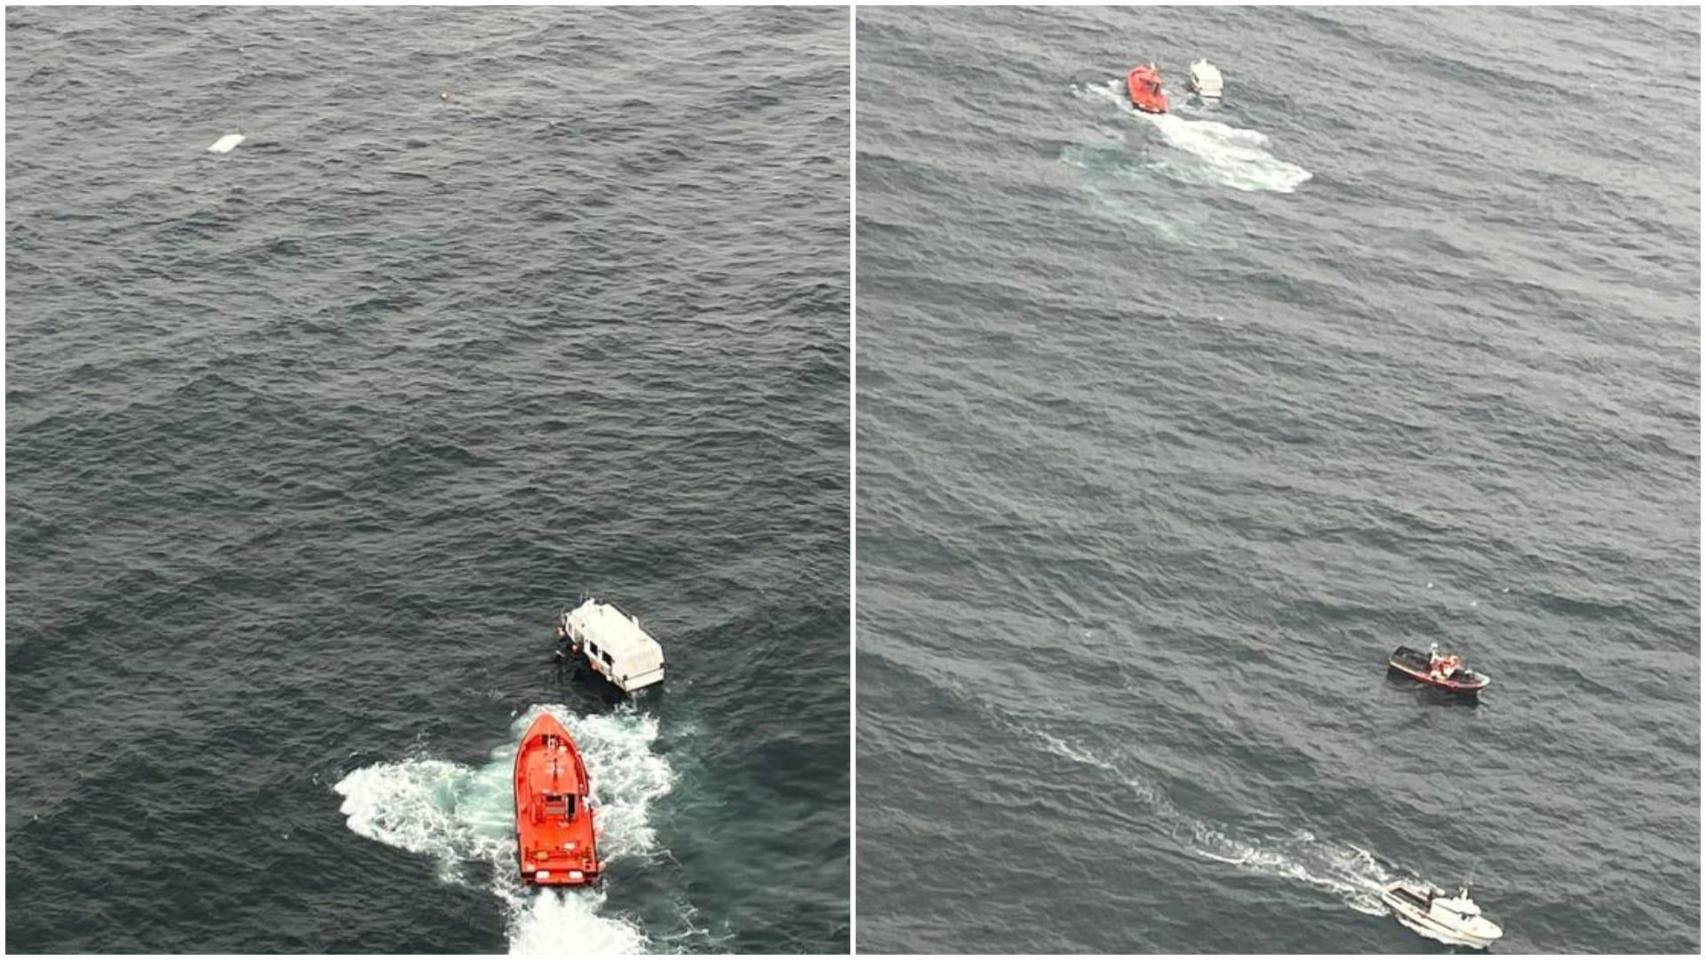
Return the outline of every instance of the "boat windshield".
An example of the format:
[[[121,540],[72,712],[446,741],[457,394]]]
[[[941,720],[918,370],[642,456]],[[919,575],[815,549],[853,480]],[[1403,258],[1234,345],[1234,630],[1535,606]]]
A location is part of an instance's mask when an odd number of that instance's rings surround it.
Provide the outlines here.
[[[572,819],[573,813],[574,799],[572,795],[562,794],[548,794],[544,794],[544,813],[549,816],[561,816],[567,819]]]

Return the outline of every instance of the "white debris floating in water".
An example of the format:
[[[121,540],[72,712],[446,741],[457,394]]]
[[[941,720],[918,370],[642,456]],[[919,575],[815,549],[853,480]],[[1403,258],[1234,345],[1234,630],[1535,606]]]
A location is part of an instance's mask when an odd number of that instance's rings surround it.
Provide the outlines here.
[[[208,147],[209,152],[221,154],[229,152],[245,140],[245,135],[238,133],[231,133],[223,136]]]

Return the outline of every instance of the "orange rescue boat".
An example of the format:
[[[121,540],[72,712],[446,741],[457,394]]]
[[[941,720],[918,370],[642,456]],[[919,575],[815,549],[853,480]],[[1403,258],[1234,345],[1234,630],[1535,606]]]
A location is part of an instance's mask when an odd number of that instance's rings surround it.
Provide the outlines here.
[[[1128,94],[1135,109],[1154,114],[1163,114],[1167,112],[1167,102],[1161,86],[1161,75],[1159,69],[1154,63],[1134,67],[1128,74]]]
[[[589,786],[583,762],[568,732],[554,716],[541,713],[523,737],[515,762],[516,824],[520,870],[524,882],[541,885],[584,885],[597,881],[602,866],[597,857],[592,811],[587,805]]]

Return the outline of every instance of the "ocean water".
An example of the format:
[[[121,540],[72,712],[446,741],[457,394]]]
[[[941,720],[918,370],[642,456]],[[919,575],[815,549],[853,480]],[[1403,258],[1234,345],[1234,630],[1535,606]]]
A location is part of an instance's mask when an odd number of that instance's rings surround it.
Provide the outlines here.
[[[24,8],[7,15],[6,502],[6,948],[30,952],[842,951],[848,946],[848,14],[828,9]],[[579,739],[597,798],[608,874],[600,892],[534,892],[515,883],[507,770],[525,723],[545,709],[561,715]],[[672,677],[631,704],[550,663],[552,618],[590,592],[633,610],[666,647]],[[224,156],[206,147],[240,128],[246,141]]]
[[[862,951],[1412,952],[1443,950],[1384,916],[1373,890],[1388,878],[1469,881],[1512,952],[1698,952],[1700,945],[1699,11],[1688,9],[1197,8],[861,9],[858,15],[858,948]],[[1455,704],[1385,675],[1394,646],[1455,646],[1495,681],[1478,706]],[[1176,111],[1161,118],[1133,114],[1117,91],[1128,67],[1159,61]],[[1223,68],[1227,97],[1218,108],[1188,103],[1182,80],[1200,56]]]

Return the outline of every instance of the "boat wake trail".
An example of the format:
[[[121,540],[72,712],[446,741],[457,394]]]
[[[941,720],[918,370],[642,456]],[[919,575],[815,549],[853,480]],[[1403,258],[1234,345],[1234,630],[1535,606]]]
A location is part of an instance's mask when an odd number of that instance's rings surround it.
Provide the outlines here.
[[[538,714],[549,711],[568,728],[586,764],[599,831],[599,848],[606,865],[625,857],[653,856],[658,840],[650,819],[653,803],[670,791],[676,776],[667,761],[653,750],[658,734],[657,720],[625,707],[614,713],[577,717],[559,705],[536,705],[512,722],[508,737],[478,769],[428,757],[379,763],[349,772],[333,789],[344,798],[340,809],[352,831],[368,839],[434,858],[440,882],[473,885],[487,884],[506,906],[508,945],[516,953],[564,952],[635,953],[649,949],[647,933],[633,920],[600,914],[607,896],[601,891],[532,889],[520,883],[515,861],[513,766],[516,743]]]
[[[1238,190],[1290,193],[1313,176],[1309,170],[1274,157],[1266,148],[1270,139],[1263,133],[1210,120],[1190,120],[1175,113],[1149,114],[1130,107],[1120,80],[1113,80],[1104,85],[1093,83],[1074,87],[1074,95],[1116,103],[1131,116],[1154,127],[1166,145],[1179,153],[1189,154],[1195,162],[1181,163],[1162,157],[1149,165],[1168,176],[1188,182],[1224,185]]]
[[[1387,912],[1380,899],[1380,887],[1395,877],[1371,852],[1353,845],[1320,840],[1307,830],[1299,830],[1285,837],[1235,836],[1199,822],[1193,832],[1193,849],[1198,855],[1244,868],[1260,874],[1299,881],[1336,894],[1348,905],[1362,913],[1381,917]]]
[[[1099,752],[990,710],[990,714],[999,722],[1055,754],[1106,773],[1131,789],[1170,833],[1196,855],[1269,876],[1302,882],[1332,893],[1356,911],[1378,916],[1386,914],[1380,899],[1380,887],[1396,875],[1372,853],[1353,845],[1322,840],[1303,829],[1281,836],[1251,833],[1203,819],[1178,809],[1158,782]]]

